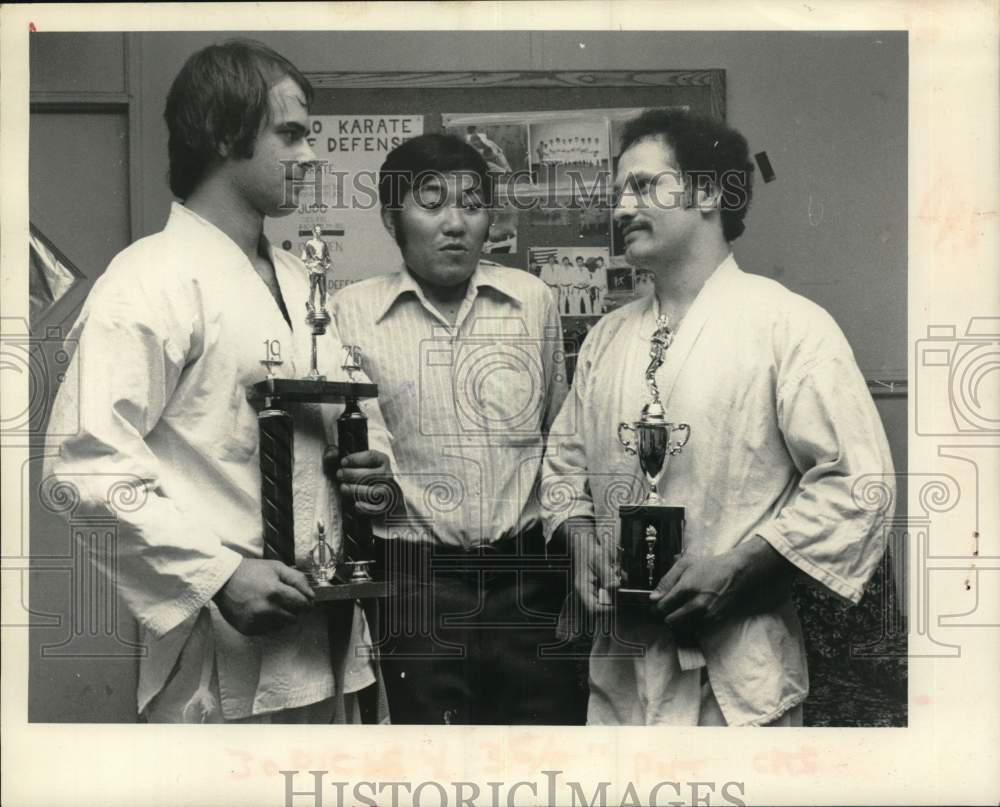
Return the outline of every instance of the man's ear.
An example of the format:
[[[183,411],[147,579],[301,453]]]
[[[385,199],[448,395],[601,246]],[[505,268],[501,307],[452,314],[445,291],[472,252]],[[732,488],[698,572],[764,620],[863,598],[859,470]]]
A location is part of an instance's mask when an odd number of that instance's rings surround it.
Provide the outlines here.
[[[388,208],[383,206],[380,211],[381,219],[384,227],[393,239],[396,240],[396,222],[392,213]]]

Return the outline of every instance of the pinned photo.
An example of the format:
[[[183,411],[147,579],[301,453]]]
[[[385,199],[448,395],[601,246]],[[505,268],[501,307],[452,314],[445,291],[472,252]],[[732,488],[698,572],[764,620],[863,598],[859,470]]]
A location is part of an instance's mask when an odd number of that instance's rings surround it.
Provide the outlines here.
[[[492,173],[507,174],[528,169],[528,151],[526,126],[519,124],[489,124],[469,123],[471,124],[449,126],[444,129],[447,133],[460,137],[479,152],[486,162],[489,169]]]
[[[537,265],[540,279],[548,285],[561,315],[566,316],[599,316],[604,313],[609,289],[607,270],[609,259],[607,247],[538,247],[529,249],[528,262],[530,272],[532,265]]]
[[[492,255],[505,254],[514,254],[517,250],[518,211],[510,206],[505,206],[496,210],[493,220],[483,247],[483,253]]]
[[[567,186],[571,184],[570,175],[577,177],[577,182],[592,184],[609,166],[608,123],[603,119],[570,119],[551,122],[531,123],[529,127],[529,146],[533,180],[540,185]]]
[[[630,297],[634,296],[635,292],[635,278],[633,269],[629,266],[615,265],[607,269],[607,274],[609,286],[609,293],[613,295],[626,295]]]

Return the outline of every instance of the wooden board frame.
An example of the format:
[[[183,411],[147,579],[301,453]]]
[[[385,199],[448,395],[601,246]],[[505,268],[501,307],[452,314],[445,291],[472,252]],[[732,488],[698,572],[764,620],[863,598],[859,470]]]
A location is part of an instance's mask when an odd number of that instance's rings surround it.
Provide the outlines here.
[[[369,88],[396,87],[445,87],[468,86],[499,87],[595,87],[599,86],[640,87],[658,86],[669,87],[704,87],[710,90],[715,106],[712,113],[725,116],[725,69],[704,69],[703,70],[577,71],[434,71],[415,72],[407,71],[363,72],[340,71],[306,73],[316,89],[340,87]]]
[[[324,91],[338,89],[449,89],[470,88],[495,90],[532,89],[590,90],[604,88],[617,88],[626,92],[621,94],[615,106],[640,106],[649,104],[631,104],[626,91],[657,89],[704,93],[701,109],[714,117],[725,120],[726,108],[725,69],[703,69],[699,70],[577,71],[434,71],[416,72],[398,71],[376,72],[307,72],[307,77],[322,99]],[[665,98],[661,105],[668,105],[671,99]],[[427,114],[442,111],[429,109]]]

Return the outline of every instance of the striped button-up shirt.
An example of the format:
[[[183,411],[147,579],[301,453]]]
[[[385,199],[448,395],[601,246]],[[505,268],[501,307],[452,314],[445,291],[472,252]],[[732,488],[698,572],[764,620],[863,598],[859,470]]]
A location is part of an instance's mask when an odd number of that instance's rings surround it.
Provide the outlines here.
[[[379,404],[390,432],[408,516],[405,528],[388,532],[408,540],[431,540],[454,546],[476,547],[522,531],[539,522],[536,488],[546,432],[566,393],[559,315],[548,287],[527,272],[481,261],[469,282],[468,289],[453,326],[431,305],[408,270],[355,283],[336,293],[331,304],[343,343],[360,345],[364,370],[380,388]]]

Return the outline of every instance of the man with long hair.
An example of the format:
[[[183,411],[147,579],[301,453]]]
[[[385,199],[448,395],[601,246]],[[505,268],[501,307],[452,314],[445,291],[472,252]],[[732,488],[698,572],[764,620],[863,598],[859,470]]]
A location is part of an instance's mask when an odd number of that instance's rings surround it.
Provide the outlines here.
[[[329,638],[326,609],[313,607],[314,593],[303,571],[263,557],[257,413],[246,398],[246,388],[267,376],[261,360],[278,361],[277,375],[301,378],[310,366],[310,330],[304,323],[310,276],[299,258],[272,246],[263,235],[264,218],[293,212],[296,189],[316,159],[307,141],[311,85],[289,61],[258,42],[234,41],[205,48],[190,57],[170,87],[164,114],[169,132],[170,186],[176,197],[165,228],[120,252],[96,284],[73,330],[79,345],[68,372],[76,381],[62,386],[55,403],[50,429],[57,451],[48,468],[55,478],[75,487],[84,509],[111,512],[118,522],[117,564],[107,572],[136,619],[148,654],[141,660],[137,698],[140,717],[151,722],[322,722],[358,720],[360,692],[373,696],[378,671],[360,650],[370,642],[364,615],[357,609],[342,635]],[[307,405],[294,412],[295,556],[303,563],[322,524],[333,542],[341,538],[338,494],[323,472],[323,454],[335,434],[334,412]],[[346,457],[342,490],[364,489],[391,481],[388,439],[376,406],[368,406],[374,450]],[[332,328],[320,341],[321,370],[336,378],[341,347]],[[116,479],[130,491],[130,506],[112,508],[104,488]],[[79,417],[79,430],[61,426]]]

